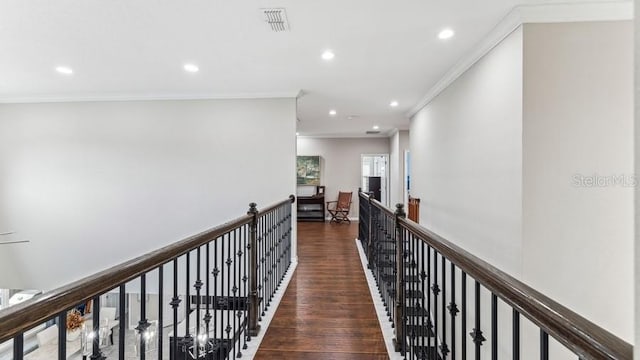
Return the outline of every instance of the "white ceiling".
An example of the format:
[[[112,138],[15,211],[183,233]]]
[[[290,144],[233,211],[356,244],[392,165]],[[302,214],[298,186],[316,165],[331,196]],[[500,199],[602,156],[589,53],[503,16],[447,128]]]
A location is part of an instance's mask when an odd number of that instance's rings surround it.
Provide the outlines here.
[[[448,70],[467,53],[516,5],[554,2],[547,0],[400,0],[322,0],[186,0],[182,1],[132,0],[1,0],[0,5],[0,101],[22,101],[108,99],[295,96],[302,89],[298,104],[298,131],[303,135],[340,136],[360,136],[377,124],[384,133],[396,128],[408,128],[407,113]],[[290,24],[291,32],[273,33],[263,20],[259,9],[266,7],[285,7]],[[457,36],[444,42],[437,39],[438,32],[446,26],[455,30]],[[201,70],[195,74],[187,73],[181,68],[186,61],[196,63]],[[72,66],[75,74],[67,76],[56,73],[54,68],[60,65]],[[320,56],[325,49],[332,49],[337,56],[330,62],[323,61]],[[390,108],[389,103],[393,98],[401,104],[398,108]],[[331,108],[339,113],[334,117],[327,115]],[[348,121],[347,115],[359,115]]]

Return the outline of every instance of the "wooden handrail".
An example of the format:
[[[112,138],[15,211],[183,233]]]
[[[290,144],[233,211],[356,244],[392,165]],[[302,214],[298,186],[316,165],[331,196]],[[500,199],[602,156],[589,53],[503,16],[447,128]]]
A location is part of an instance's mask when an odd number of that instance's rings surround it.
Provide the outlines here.
[[[288,203],[294,203],[296,199],[295,195],[290,195],[287,199],[277,203],[271,205],[260,210],[258,216],[262,216],[272,212],[279,207]]]
[[[125,283],[161,266],[194,249],[218,238],[227,233],[252,222],[254,215],[248,214],[231,221],[164,247],[81,279],[45,293],[19,304],[0,311],[0,344],[52,318],[57,315],[74,307],[94,297],[112,290],[121,284]],[[259,211],[258,216],[265,212],[273,211],[278,206],[295,201],[295,197],[291,195],[288,199],[271,206],[266,207],[264,211]]]
[[[398,224],[429,245],[458,267],[500,298],[583,359],[610,359],[631,360],[633,356],[633,346],[611,333],[511,276],[445,239],[408,219],[397,217]]]
[[[394,216],[394,212],[388,208],[380,202],[366,193],[360,191],[360,195],[368,199],[371,203],[374,206],[381,211],[392,217]]]

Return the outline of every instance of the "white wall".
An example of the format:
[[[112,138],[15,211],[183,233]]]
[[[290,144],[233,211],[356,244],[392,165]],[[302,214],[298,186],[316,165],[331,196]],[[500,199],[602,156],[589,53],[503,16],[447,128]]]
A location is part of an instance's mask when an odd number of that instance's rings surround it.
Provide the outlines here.
[[[412,194],[422,198],[421,223],[511,274],[628,341],[633,340],[633,234],[633,188],[624,186],[586,187],[576,186],[574,175],[617,176],[633,184],[632,62],[630,21],[526,25],[510,35],[417,114],[411,121]],[[551,342],[552,358],[574,358]],[[521,336],[536,339],[537,333],[527,324]],[[523,345],[523,355],[536,356],[537,351]],[[501,355],[511,352],[508,344],[500,347]]]
[[[421,198],[420,223],[492,263],[499,264],[502,269],[517,275],[521,270],[521,197],[522,67],[522,32],[519,28],[411,119],[410,131],[411,145],[412,196]]]
[[[390,207],[394,208],[397,203],[405,203],[404,194],[405,183],[404,174],[404,154],[406,150],[409,150],[409,131],[403,130],[397,131],[390,137]],[[405,205],[405,212],[407,210]]]
[[[582,186],[581,176],[610,178],[617,176],[633,181],[633,80],[632,23],[619,21],[552,24],[525,24],[524,39],[523,203],[523,279],[530,285],[628,341],[633,342],[633,320],[629,313],[633,306],[633,184],[590,186],[587,179]],[[615,294],[615,306],[612,302],[612,290]]]
[[[361,184],[361,154],[389,154],[389,138],[320,138],[298,137],[297,144],[297,154],[310,156],[317,155],[321,156],[321,184],[326,186],[325,201],[337,200],[338,191],[353,191],[353,197],[350,218],[358,218],[357,192]]]
[[[0,231],[16,231],[18,237],[30,240],[30,244],[2,246],[0,264],[13,263],[14,270],[0,269],[0,287],[50,289],[242,215],[253,200],[263,207],[295,193],[295,99],[270,99],[266,100],[218,100],[31,104],[0,105]]]
[[[635,293],[635,344],[639,345],[634,352],[634,359],[640,360],[640,330],[640,285],[636,284],[640,277],[640,187],[636,186],[635,191],[635,277],[634,281]],[[635,57],[634,71],[635,77],[635,120],[634,124],[635,136],[635,152],[635,163],[634,167],[636,176],[640,174],[640,21],[634,21],[635,39],[634,47]],[[635,13],[635,20],[640,14],[640,6],[638,6],[636,0]]]

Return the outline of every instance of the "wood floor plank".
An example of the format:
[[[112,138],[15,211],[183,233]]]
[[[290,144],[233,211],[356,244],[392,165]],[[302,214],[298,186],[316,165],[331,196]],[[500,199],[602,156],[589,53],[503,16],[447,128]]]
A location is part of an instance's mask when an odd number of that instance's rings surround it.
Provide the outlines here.
[[[256,355],[255,359],[355,359],[388,359],[385,345],[354,240],[357,234],[357,224],[298,223],[298,265],[296,270]]]

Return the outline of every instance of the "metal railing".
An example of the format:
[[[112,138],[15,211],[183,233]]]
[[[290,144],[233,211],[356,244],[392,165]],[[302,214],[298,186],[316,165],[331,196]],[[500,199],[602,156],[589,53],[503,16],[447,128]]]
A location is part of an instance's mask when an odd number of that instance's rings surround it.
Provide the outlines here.
[[[367,194],[359,192],[360,226],[359,236],[368,259],[369,269],[373,273],[390,321],[395,329],[395,350],[412,359],[460,359],[503,358],[520,359],[523,354],[530,358],[550,359],[550,338],[555,340],[552,349],[560,348],[563,357],[567,351],[580,359],[632,359],[632,346],[599,326],[436,234],[406,218],[403,205],[398,204],[394,213]],[[510,319],[510,326],[501,325],[498,317]],[[532,327],[538,329],[531,334]]]
[[[0,342],[13,341],[13,359],[18,360],[35,355],[25,354],[25,332],[46,323],[44,331],[55,332],[57,327],[56,341],[39,345],[34,351],[48,351],[37,357],[65,359],[75,355],[95,359],[117,358],[162,359],[164,353],[169,352],[169,359],[216,359],[239,358],[250,340],[260,332],[259,322],[267,310],[291,263],[292,205],[296,198],[292,195],[287,199],[259,211],[253,202],[248,213],[232,221],[38,296],[21,304],[0,311]],[[82,333],[79,340],[68,341],[74,330]],[[82,314],[91,302],[91,314]],[[108,300],[115,302],[113,306],[102,306]]]

